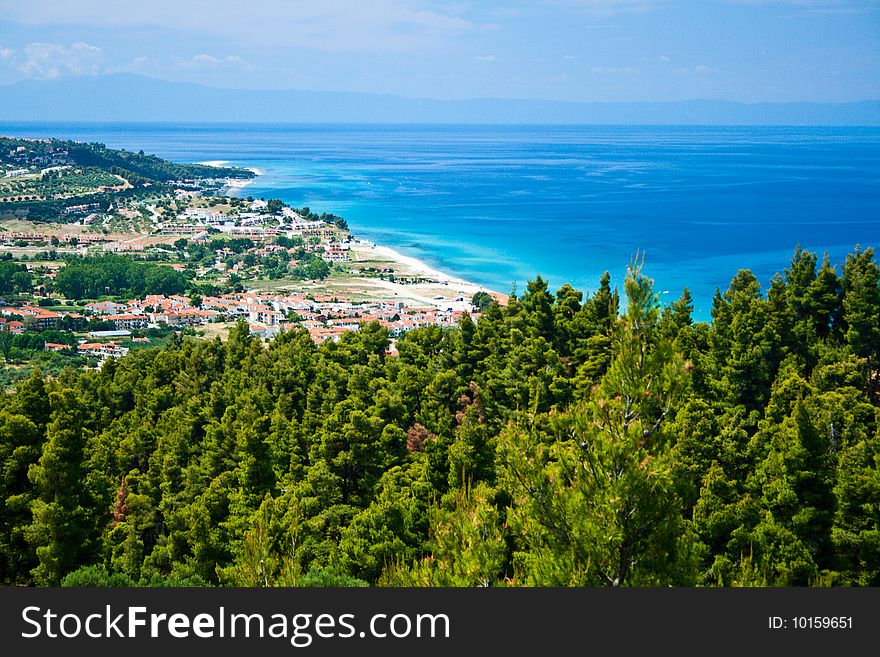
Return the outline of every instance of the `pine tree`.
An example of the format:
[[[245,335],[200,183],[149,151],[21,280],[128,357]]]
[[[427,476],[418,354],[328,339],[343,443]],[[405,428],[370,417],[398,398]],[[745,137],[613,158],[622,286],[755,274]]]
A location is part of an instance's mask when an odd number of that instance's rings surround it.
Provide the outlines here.
[[[2,410],[0,414],[0,582],[7,584],[30,581],[30,570],[36,565],[34,553],[25,540],[25,531],[32,521],[30,506],[34,498],[34,493],[27,476],[29,467],[37,462],[41,450],[42,436],[36,425],[27,417]]]
[[[874,251],[870,248],[863,251],[858,249],[847,257],[843,270],[843,318],[846,328],[845,336],[847,344],[854,355],[868,359],[870,365],[875,371],[880,365],[880,269],[874,261]]]
[[[57,585],[65,574],[73,570],[94,552],[94,537],[90,523],[89,502],[83,490],[84,471],[83,467],[85,440],[81,404],[73,390],[65,389],[50,394],[51,418],[47,427],[46,440],[39,462],[30,467],[29,478],[36,489],[36,499],[32,505],[33,521],[28,530],[28,539],[35,548],[39,564],[32,572],[36,583],[44,585]]]
[[[682,520],[673,486],[664,421],[685,389],[684,362],[673,354],[668,341],[658,340],[657,322],[659,312],[651,281],[642,275],[639,263],[631,267],[626,280],[627,310],[615,337],[615,358],[589,406],[550,417],[546,429],[535,427],[514,428],[501,434],[500,447],[503,481],[513,495],[508,520],[520,546],[513,560],[525,583],[541,585],[646,585],[674,581],[690,558],[683,536]]]

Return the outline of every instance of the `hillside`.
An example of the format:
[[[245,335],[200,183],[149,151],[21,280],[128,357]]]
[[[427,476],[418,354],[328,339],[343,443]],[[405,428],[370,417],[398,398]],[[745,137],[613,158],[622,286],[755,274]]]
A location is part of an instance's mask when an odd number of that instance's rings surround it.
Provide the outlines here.
[[[111,149],[100,143],[84,143],[54,139],[32,139],[0,137],[0,214],[26,217],[39,220],[62,220],[66,209],[75,206],[94,204],[106,208],[117,198],[168,193],[168,186],[211,184],[231,178],[240,179],[254,178],[254,173],[246,169],[175,163],[145,153]]]
[[[106,363],[99,371],[67,371],[52,379],[35,373],[0,402],[0,583],[41,585],[210,584],[245,586],[350,585],[527,586],[876,586],[880,583],[878,394],[880,271],[871,249],[850,253],[839,275],[833,265],[799,249],[765,297],[751,271],[740,271],[714,303],[712,325],[692,321],[689,294],[663,308],[637,264],[624,280],[625,313],[607,275],[595,294],[586,296],[566,285],[554,295],[539,277],[505,306],[491,304],[477,323],[465,315],[456,328],[424,327],[405,333],[391,356],[388,330],[375,321],[317,346],[302,328],[283,333],[266,346],[240,323],[225,342],[171,338],[165,348],[143,350]]]

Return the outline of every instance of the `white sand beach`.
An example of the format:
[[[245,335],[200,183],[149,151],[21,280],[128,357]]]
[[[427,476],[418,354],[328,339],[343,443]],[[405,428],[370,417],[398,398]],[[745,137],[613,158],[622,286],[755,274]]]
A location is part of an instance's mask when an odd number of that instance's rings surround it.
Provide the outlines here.
[[[358,278],[358,284],[404,299],[408,299],[418,304],[440,307],[451,307],[457,310],[470,310],[473,295],[481,291],[489,293],[501,303],[506,303],[507,296],[500,294],[481,285],[442,272],[415,258],[403,254],[389,247],[377,245],[364,241],[356,241],[352,247],[352,262],[365,264],[369,263],[394,269],[395,278],[417,278],[425,280],[417,283],[403,283],[386,279],[370,278]]]
[[[255,178],[247,179],[238,179],[230,178],[226,180],[224,187],[224,193],[233,193],[246,187],[254,182]]]
[[[371,247],[367,247],[367,252],[371,252],[387,258],[388,259],[404,265],[412,270],[429,278],[433,278],[440,282],[455,284],[474,285],[464,280],[439,271],[431,267],[422,261],[412,257],[404,255],[397,251],[387,246],[374,245]]]
[[[242,189],[253,183],[256,178],[247,179],[231,178],[227,178],[223,190],[220,191],[223,193],[230,193],[235,195]],[[214,167],[222,167],[233,166],[229,160],[213,160],[198,162],[198,164]],[[244,167],[244,169],[252,172],[257,176],[263,175],[263,171],[255,167]]]

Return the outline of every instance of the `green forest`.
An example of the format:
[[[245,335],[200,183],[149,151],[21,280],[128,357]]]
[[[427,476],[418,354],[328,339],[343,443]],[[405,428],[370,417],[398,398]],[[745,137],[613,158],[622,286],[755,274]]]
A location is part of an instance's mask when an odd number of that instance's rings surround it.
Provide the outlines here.
[[[147,155],[142,151],[134,152],[123,149],[109,149],[102,143],[84,143],[73,141],[56,139],[40,140],[0,137],[0,162],[27,164],[34,158],[50,156],[60,151],[65,154],[61,157],[70,164],[88,167],[94,167],[127,176],[162,182],[187,178],[253,178],[255,174],[251,171],[236,167],[215,167],[199,164],[184,164],[171,162],[153,155]],[[24,154],[17,153],[17,148],[23,148]]]
[[[290,330],[266,345],[239,325],[225,342],[174,337],[162,348],[140,350],[93,371],[67,370],[50,379],[36,372],[0,402],[0,581],[20,585],[455,586],[880,586],[880,272],[872,249],[856,249],[837,267],[801,248],[764,293],[752,272],[741,270],[714,299],[711,323],[694,323],[689,293],[663,308],[641,263],[633,262],[619,292],[607,274],[591,296],[565,285],[554,294],[539,277],[504,305],[488,304],[479,322],[465,316],[456,329],[428,327],[408,332],[397,341],[398,355],[388,355],[389,333],[377,323],[317,346],[304,330]]]
[[[71,299],[97,298],[103,295],[132,295],[141,297],[147,294],[159,294],[170,295],[181,294],[189,285],[189,279],[182,273],[166,266],[136,261],[122,256],[110,255],[74,258],[58,271],[54,284],[55,290]]]

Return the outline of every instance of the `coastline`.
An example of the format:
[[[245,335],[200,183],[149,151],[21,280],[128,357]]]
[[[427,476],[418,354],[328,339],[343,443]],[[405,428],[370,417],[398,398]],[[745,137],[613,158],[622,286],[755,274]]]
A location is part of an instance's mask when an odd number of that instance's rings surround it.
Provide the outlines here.
[[[414,305],[431,306],[456,310],[470,311],[472,297],[479,292],[489,293],[499,304],[506,304],[508,297],[482,285],[445,273],[416,258],[405,255],[390,247],[354,238],[350,251],[353,257],[349,264],[374,266],[379,269],[392,268],[394,278],[368,278],[361,276],[353,276],[353,281],[340,280],[340,286],[352,286],[374,291],[371,296],[386,297],[390,294]],[[421,279],[416,282],[398,283],[399,278],[410,279]]]
[[[256,177],[249,179],[226,178],[224,186],[220,191],[227,196],[230,192],[234,194],[244,188],[253,183],[257,177],[263,175],[263,171],[255,167],[241,167],[254,173]],[[229,160],[213,160],[209,161],[202,161],[197,163],[205,166],[216,167],[224,167],[233,165]]]
[[[230,195],[230,193],[234,193],[238,192],[254,182],[254,178],[250,179],[226,179],[224,186],[221,191],[223,194]],[[256,175],[260,175],[258,172]]]
[[[416,306],[423,305],[470,311],[472,297],[478,292],[487,292],[500,304],[506,304],[507,296],[473,282],[443,272],[414,257],[408,256],[390,247],[359,239],[356,235],[350,232],[353,241],[350,245],[350,251],[353,256],[351,263],[369,264],[381,269],[393,269],[394,278],[425,279],[414,283],[400,283],[395,280],[354,275],[331,278],[321,284],[320,288],[329,287],[342,293],[376,299],[394,297]],[[241,196],[241,190],[254,182],[257,176],[265,175],[263,171],[255,167],[242,167],[255,173],[255,178],[245,180],[239,179],[227,179],[221,192],[226,195]],[[231,160],[212,160],[199,162],[203,165],[217,167],[232,166]]]

